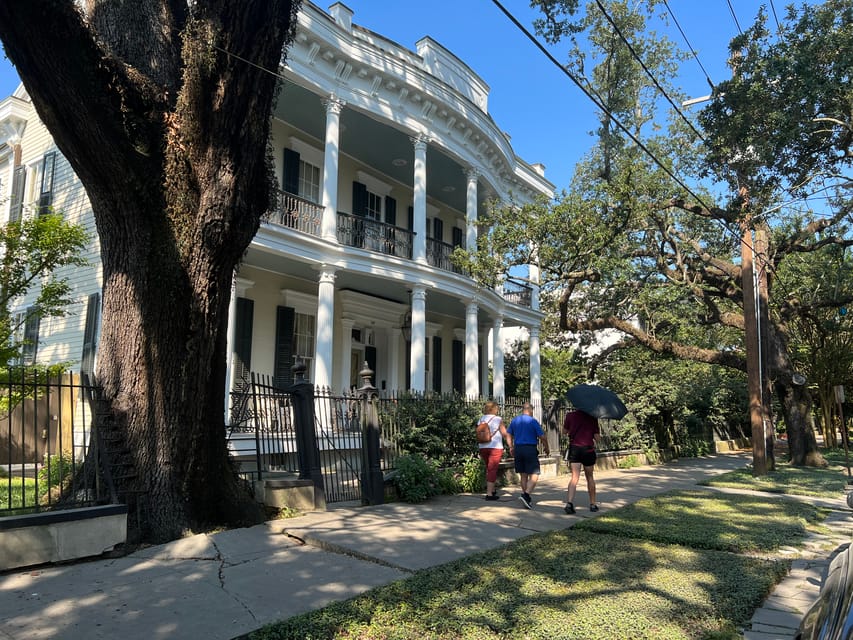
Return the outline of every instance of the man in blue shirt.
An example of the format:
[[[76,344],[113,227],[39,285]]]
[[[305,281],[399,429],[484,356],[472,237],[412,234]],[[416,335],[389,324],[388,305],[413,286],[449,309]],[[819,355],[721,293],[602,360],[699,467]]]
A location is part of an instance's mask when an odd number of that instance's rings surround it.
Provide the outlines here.
[[[524,403],[522,413],[514,418],[507,429],[507,437],[510,455],[514,457],[516,472],[520,474],[520,480],[522,491],[520,498],[527,509],[532,509],[532,499],[531,495],[538,481],[540,473],[540,467],[538,453],[538,442],[543,444],[545,456],[550,454],[549,446],[544,432],[540,424],[533,416],[533,406],[529,403]]]

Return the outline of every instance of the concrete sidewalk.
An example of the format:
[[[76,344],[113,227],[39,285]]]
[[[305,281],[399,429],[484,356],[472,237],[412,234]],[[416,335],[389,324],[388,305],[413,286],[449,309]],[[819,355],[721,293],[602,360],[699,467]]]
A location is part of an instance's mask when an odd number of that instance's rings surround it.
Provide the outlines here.
[[[123,558],[105,559],[12,572],[0,576],[0,639],[123,639],[197,638],[228,640],[275,621],[357,595],[373,587],[401,579],[422,568],[437,565],[538,532],[564,528],[585,517],[596,517],[587,510],[585,488],[581,485],[576,499],[577,515],[568,517],[563,511],[566,477],[542,480],[534,493],[534,510],[527,510],[518,499],[518,487],[506,488],[500,501],[487,503],[478,495],[443,496],[420,505],[395,503],[374,507],[341,507],[248,528],[194,536],[160,546],[145,548]],[[853,535],[847,504],[841,499],[824,502],[834,510],[828,523],[834,533],[809,543],[805,550],[789,550],[796,567],[757,613],[747,637],[756,640],[791,637],[801,615],[815,598],[830,553]],[[748,464],[747,454],[726,454],[650,467],[596,472],[601,513],[664,491],[695,486],[701,479]]]

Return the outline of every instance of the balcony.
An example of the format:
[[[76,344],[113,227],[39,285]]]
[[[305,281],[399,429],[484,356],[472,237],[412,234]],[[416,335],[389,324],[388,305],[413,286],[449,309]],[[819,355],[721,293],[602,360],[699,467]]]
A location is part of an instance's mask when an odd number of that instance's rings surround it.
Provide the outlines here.
[[[346,213],[338,212],[337,219],[337,238],[340,243],[348,246],[366,249],[393,256],[411,259],[413,254],[413,241],[414,233],[406,229],[367,218]]]
[[[338,242],[343,245],[377,252],[382,254],[411,260],[413,256],[414,233],[407,229],[367,218],[338,211],[336,233]],[[276,191],[272,210],[264,216],[264,221],[318,237],[321,235],[323,206],[284,191]],[[426,251],[428,264],[437,268],[455,273],[464,273],[450,261],[450,257],[456,247],[451,244],[427,237]],[[509,279],[504,282],[503,295],[505,301],[531,309],[533,288],[519,280]]]

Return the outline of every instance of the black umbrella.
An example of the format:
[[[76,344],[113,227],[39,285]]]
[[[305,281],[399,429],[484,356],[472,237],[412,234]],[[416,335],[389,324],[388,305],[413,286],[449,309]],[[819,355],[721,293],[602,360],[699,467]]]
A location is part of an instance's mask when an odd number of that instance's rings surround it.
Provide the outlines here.
[[[566,395],[568,400],[575,408],[596,418],[621,419],[627,414],[627,407],[616,394],[608,389],[597,385],[580,384],[570,388]]]

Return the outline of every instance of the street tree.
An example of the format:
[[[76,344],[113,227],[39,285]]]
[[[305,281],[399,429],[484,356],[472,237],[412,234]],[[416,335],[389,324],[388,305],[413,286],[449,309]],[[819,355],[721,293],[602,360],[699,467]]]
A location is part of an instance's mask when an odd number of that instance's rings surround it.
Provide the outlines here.
[[[111,406],[114,425],[128,444],[138,473],[145,478],[150,504],[150,539],[166,540],[203,527],[258,520],[261,512],[242,489],[227,456],[224,416],[227,313],[233,272],[269,207],[272,173],[268,149],[271,112],[279,85],[276,74],[294,29],[299,0],[140,0],[136,2],[30,0],[0,4],[0,38],[40,117],[87,190],[100,240],[103,269],[103,319],[96,376]]]
[[[616,328],[624,337],[618,348],[639,345],[656,353],[746,372],[746,355],[743,336],[746,324],[740,255],[741,230],[750,204],[774,215],[757,218],[770,237],[761,258],[771,274],[781,273],[785,263],[805,253],[848,243],[846,200],[839,199],[833,215],[802,214],[788,203],[797,186],[795,179],[773,181],[780,168],[764,162],[766,182],[752,181],[749,201],[737,176],[752,175],[761,154],[732,135],[727,149],[720,142],[730,127],[724,119],[740,112],[735,109],[722,110],[715,123],[705,117],[705,132],[673,113],[665,127],[658,122],[660,86],[676,101],[682,97],[671,86],[673,52],[665,40],[645,31],[646,21],[657,3],[595,2],[577,19],[578,2],[540,0],[544,15],[539,31],[554,43],[568,35],[575,43],[569,67],[580,73],[591,67],[590,91],[598,98],[600,123],[595,144],[578,167],[568,193],[529,206],[497,208],[492,211],[493,230],[483,238],[478,253],[507,257],[506,266],[539,259],[545,293],[553,298],[561,331],[582,333]],[[794,383],[787,309],[793,304],[770,277],[769,372],[789,437],[792,461],[796,464],[823,464],[814,436],[809,393]],[[823,135],[810,126],[805,132],[789,114],[758,98],[751,102],[752,113],[736,122],[784,120],[791,129],[789,163],[796,164],[797,130],[803,135]],[[822,44],[822,63],[841,74],[851,66],[834,68],[832,52],[850,49],[852,33],[837,29]],[[790,13],[786,25],[790,33],[808,33],[822,12]],[[807,148],[815,162],[842,155],[843,147],[813,140]],[[713,175],[736,188],[710,190],[692,186],[699,175]],[[757,44],[745,58],[774,57],[775,49]],[[746,71],[733,81],[749,97]],[[850,123],[850,113],[842,111],[831,117]],[[472,261],[494,269],[495,261],[487,263],[475,255]],[[585,34],[592,46],[579,46]],[[830,85],[817,85],[831,97]],[[728,95],[729,85],[723,85],[719,95]],[[840,109],[844,100],[831,103]],[[645,68],[653,70],[654,83]]]

